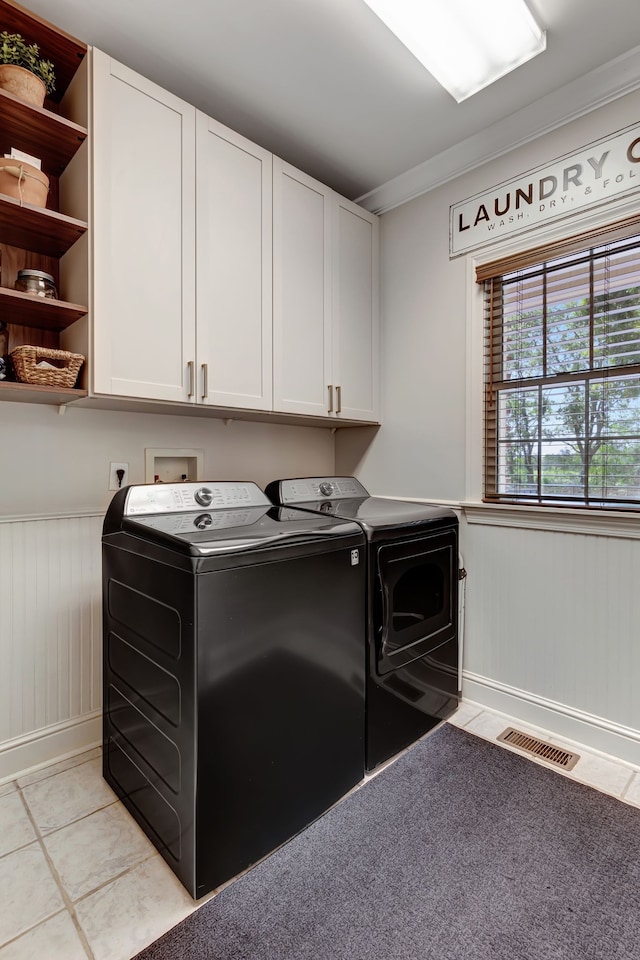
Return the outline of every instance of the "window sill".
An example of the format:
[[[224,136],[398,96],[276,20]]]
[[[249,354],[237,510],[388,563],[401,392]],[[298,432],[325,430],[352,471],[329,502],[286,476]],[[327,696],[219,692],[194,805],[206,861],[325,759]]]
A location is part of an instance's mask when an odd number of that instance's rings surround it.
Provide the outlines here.
[[[640,512],[607,510],[603,509],[589,509],[485,503],[476,501],[462,501],[460,506],[468,523],[475,524],[544,530],[555,532],[635,539],[640,539]]]

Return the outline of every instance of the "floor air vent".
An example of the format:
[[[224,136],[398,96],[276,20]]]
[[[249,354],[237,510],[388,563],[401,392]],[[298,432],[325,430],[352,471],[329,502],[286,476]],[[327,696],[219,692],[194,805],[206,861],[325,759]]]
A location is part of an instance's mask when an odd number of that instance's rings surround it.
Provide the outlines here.
[[[508,728],[498,736],[497,740],[530,754],[537,756],[566,770],[571,770],[579,759],[579,755],[563,750],[513,728]]]

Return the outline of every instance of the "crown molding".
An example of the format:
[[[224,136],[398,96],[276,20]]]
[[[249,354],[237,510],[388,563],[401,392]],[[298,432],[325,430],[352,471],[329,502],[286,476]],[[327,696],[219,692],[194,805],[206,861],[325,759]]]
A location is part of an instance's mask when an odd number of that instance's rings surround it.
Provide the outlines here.
[[[469,137],[358,198],[356,202],[372,213],[381,214],[401,205],[472,170],[640,88],[640,46],[630,51],[496,123]]]

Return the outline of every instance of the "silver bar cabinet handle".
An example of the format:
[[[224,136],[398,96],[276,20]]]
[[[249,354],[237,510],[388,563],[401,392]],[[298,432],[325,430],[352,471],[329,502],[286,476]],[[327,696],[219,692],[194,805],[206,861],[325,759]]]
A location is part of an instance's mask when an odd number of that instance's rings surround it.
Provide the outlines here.
[[[341,413],[341,405],[342,401],[341,394],[342,389],[341,386],[336,386],[336,394],[337,400],[336,413],[339,414]]]
[[[188,387],[188,397],[192,397],[194,394],[194,368],[195,366],[194,361],[189,361],[187,365],[188,367],[189,386]]]
[[[333,386],[328,384],[328,395],[329,399],[328,406],[328,413],[333,413]]]
[[[202,364],[203,382],[203,386],[202,399],[208,399],[208,366],[207,362]]]

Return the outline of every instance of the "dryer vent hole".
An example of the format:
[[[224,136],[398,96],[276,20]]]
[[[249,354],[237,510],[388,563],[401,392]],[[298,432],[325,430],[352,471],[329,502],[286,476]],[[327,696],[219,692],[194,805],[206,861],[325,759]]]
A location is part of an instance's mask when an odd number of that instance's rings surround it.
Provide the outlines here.
[[[572,753],[558,748],[553,745],[526,734],[513,728],[508,728],[497,737],[498,741],[506,743],[526,753],[534,755],[566,770],[571,770],[576,764],[580,758],[578,754]]]

